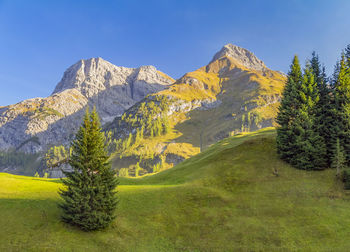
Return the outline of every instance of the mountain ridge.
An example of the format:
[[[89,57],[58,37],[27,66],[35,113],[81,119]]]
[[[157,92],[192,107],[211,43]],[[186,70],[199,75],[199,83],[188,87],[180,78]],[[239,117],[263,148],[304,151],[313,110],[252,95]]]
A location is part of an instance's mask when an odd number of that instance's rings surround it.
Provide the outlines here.
[[[212,144],[230,135],[248,131],[252,131],[267,127],[276,126],[275,118],[285,81],[285,76],[266,67],[262,68],[253,67],[229,55],[222,55],[214,61],[210,61],[209,64],[184,75],[166,89],[148,96],[124,112],[122,116],[116,118],[105,130],[114,131],[114,139],[139,139],[127,149],[120,149],[113,162],[114,167],[121,169],[129,169],[128,175],[133,174],[136,167],[141,167],[144,174],[156,171],[161,165],[165,169],[169,168],[198,153]],[[158,131],[159,125],[163,123],[164,128],[166,124],[170,124],[170,133],[154,137],[154,130]],[[141,140],[137,137],[139,131],[145,139]]]
[[[169,85],[169,80],[173,83],[173,79],[163,73],[163,75],[155,76],[158,71],[154,66],[147,65],[136,68],[130,68],[121,66],[117,66],[107,61],[100,57],[95,58],[91,58],[84,60],[80,60],[65,71],[61,80],[56,86],[52,94],[58,93],[68,89],[76,88],[85,96],[88,98],[94,95],[96,91],[99,91],[114,85],[120,85],[127,84],[131,81],[145,80],[159,78],[159,85]],[[146,74],[153,74],[153,76],[149,76]]]
[[[258,58],[250,51],[244,48],[237,46],[233,44],[229,43],[229,44],[224,45],[221,50],[216,53],[213,58],[209,63],[209,64],[219,59],[224,57],[228,57],[232,58],[236,60],[244,66],[250,69],[261,71],[268,69],[263,61]]]
[[[80,122],[86,107],[96,106],[102,120],[102,122],[106,122],[123,113],[128,108],[140,100],[147,95],[163,89],[173,82],[172,78],[160,72],[154,66],[144,66],[137,68],[132,68],[118,67],[100,58],[92,58],[88,60],[80,60],[66,70],[61,80],[56,86],[51,96],[43,98],[36,98],[28,99],[12,105],[5,106],[0,109],[0,150],[19,149],[20,146],[21,151],[32,153],[45,150],[49,145],[56,144],[66,144],[72,139],[72,135],[80,124]],[[39,141],[31,141],[32,138],[38,138]]]
[[[9,106],[0,109],[0,149],[12,148],[29,153],[45,151],[52,145],[68,145],[79,125],[86,107],[96,106],[102,120],[106,132],[111,132],[115,148],[113,152],[113,167],[119,170],[124,168],[124,174],[135,174],[135,167],[140,166],[140,175],[169,168],[198,153],[217,141],[233,134],[274,126],[277,110],[285,80],[285,76],[268,68],[251,51],[229,44],[215,54],[212,60],[206,65],[196,70],[185,74],[175,81],[152,66],[144,66],[137,68],[118,67],[100,58],[93,58],[79,61],[66,70],[61,80],[50,97],[24,101],[13,107]],[[16,120],[8,125],[3,124],[6,113]]]

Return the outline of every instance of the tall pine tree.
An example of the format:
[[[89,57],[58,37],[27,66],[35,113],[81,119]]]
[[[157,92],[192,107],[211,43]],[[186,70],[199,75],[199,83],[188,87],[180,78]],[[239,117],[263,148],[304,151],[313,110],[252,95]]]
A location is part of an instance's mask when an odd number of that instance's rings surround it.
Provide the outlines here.
[[[334,75],[334,92],[335,106],[337,113],[337,125],[336,129],[340,144],[344,151],[347,165],[350,165],[350,69],[349,64],[346,53],[343,53],[338,68],[336,68]]]
[[[313,51],[312,56],[310,61],[313,75],[316,82],[319,96],[319,100],[316,104],[315,115],[315,126],[318,133],[323,139],[323,141],[325,144],[326,151],[325,158],[328,166],[332,166],[332,158],[334,154],[334,145],[337,138],[336,127],[336,111],[332,86],[327,84],[327,79],[325,71],[325,67],[321,67],[318,55]]]
[[[298,58],[295,56],[289,72],[287,82],[283,94],[283,96],[277,117],[277,121],[280,125],[277,129],[277,149],[281,158],[296,167],[302,169],[324,169],[326,166],[325,157],[326,147],[323,139],[320,135],[315,123],[316,119],[317,104],[319,101],[319,93],[315,76],[313,72],[312,62],[306,66],[304,74],[302,73]],[[319,73],[320,76],[320,68]]]
[[[316,120],[316,105],[319,101],[319,94],[311,64],[308,63],[304,71],[302,85],[299,93],[301,98],[299,107],[296,111],[297,115],[295,119],[296,131],[296,154],[293,159],[292,163],[298,168],[308,170],[322,169],[326,168],[326,147],[323,139],[319,133],[315,122]]]
[[[298,57],[294,55],[293,61],[291,65],[284,91],[283,92],[283,98],[280,105],[279,110],[277,117],[277,123],[280,125],[277,128],[277,151],[281,158],[287,162],[292,163],[297,151],[295,130],[296,130],[295,120],[297,116],[296,112],[299,108],[300,104],[300,98],[299,91],[302,85],[302,73]]]
[[[64,202],[60,206],[63,211],[62,219],[66,222],[77,226],[86,231],[100,229],[104,228],[115,219],[115,210],[118,202],[115,190],[118,182],[109,162],[109,158],[105,142],[105,137],[101,130],[100,121],[95,108],[91,114],[87,110],[82,124],[76,135],[75,139],[72,143],[72,153],[70,157],[69,163],[73,170],[70,172],[64,172],[66,178],[62,180],[65,188],[59,192]]]

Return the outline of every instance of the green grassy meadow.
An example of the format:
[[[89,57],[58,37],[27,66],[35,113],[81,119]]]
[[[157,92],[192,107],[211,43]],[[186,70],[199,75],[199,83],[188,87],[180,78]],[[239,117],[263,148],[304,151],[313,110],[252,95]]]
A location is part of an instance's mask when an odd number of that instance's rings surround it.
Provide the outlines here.
[[[61,185],[59,180],[26,177],[0,173],[0,251],[350,251],[350,197],[342,188],[342,184],[335,179],[335,170],[311,172],[294,169],[277,158],[275,147],[275,132],[272,128],[258,132],[235,136],[221,141],[199,154],[168,170],[149,176],[138,178],[120,178],[119,194],[120,202],[117,211],[117,219],[110,227],[103,231],[83,232],[60,221],[60,211],[57,206],[59,199],[57,192]],[[278,178],[273,173],[275,167],[279,172]]]

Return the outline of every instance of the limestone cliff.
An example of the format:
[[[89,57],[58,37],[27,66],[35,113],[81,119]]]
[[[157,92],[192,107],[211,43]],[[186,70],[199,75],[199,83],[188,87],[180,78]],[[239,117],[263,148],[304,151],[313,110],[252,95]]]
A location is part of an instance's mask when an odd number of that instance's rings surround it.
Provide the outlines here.
[[[12,149],[29,153],[35,153],[41,151],[45,151],[48,146],[60,144],[67,144],[72,138],[75,132],[81,123],[81,119],[86,107],[96,106],[103,123],[110,121],[150,93],[157,92],[166,88],[169,84],[173,83],[173,79],[162,73],[152,66],[144,66],[137,68],[118,67],[100,58],[93,58],[86,60],[81,60],[66,70],[61,81],[57,85],[52,95],[46,98],[38,98],[26,100],[16,104],[3,107],[0,108],[0,150],[7,150]]]

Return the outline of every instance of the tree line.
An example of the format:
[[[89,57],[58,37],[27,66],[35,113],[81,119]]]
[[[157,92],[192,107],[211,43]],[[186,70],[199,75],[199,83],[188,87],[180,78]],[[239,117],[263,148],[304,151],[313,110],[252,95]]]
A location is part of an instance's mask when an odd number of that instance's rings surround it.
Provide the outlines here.
[[[280,125],[277,129],[277,151],[281,158],[295,167],[300,169],[311,170],[320,170],[332,167],[337,169],[338,177],[344,169],[350,166],[350,45],[342,51],[340,60],[336,63],[332,76],[327,77],[324,66],[321,65],[318,55],[314,51],[302,70],[297,56],[294,57],[287,76],[287,80],[276,121]]]

